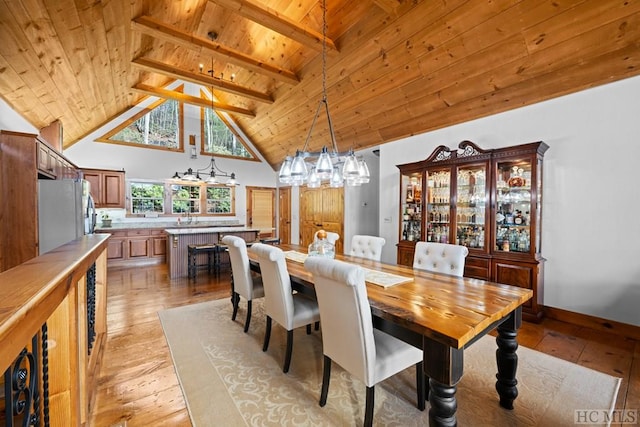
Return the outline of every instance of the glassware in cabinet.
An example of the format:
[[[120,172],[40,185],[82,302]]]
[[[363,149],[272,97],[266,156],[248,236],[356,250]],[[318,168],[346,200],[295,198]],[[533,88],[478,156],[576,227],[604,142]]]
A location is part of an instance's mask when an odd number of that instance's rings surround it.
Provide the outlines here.
[[[421,240],[422,234],[422,227],[421,229],[423,208],[422,201],[422,172],[401,175],[401,186],[402,190],[401,205],[400,240],[409,241],[417,241]]]
[[[512,252],[529,253],[531,249],[531,237],[532,189],[531,185],[532,169],[531,161],[527,160],[511,161],[496,162],[496,183],[495,250],[499,252]]]
[[[486,227],[487,201],[487,189],[486,185],[487,169],[486,163],[479,165],[468,165],[457,167],[456,176],[456,232],[455,236],[456,240],[456,244],[476,249],[484,249],[487,241]]]
[[[443,169],[445,170],[427,171],[427,178],[428,188],[426,218],[426,241],[430,242],[449,243],[451,224],[451,173],[450,169]]]

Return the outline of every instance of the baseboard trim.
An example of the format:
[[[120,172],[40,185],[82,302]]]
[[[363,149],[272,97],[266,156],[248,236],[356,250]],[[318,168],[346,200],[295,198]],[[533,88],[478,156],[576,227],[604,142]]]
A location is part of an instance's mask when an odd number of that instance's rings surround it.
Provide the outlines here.
[[[579,326],[587,327],[595,330],[604,331],[617,335],[634,339],[640,341],[640,327],[633,325],[623,323],[580,313],[573,312],[562,309],[551,307],[544,307],[545,316],[552,319],[561,321]]]

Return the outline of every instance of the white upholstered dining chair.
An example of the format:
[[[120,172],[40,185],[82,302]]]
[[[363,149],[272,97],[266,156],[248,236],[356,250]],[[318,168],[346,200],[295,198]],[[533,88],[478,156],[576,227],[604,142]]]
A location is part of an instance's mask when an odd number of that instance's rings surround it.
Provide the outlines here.
[[[354,235],[351,242],[350,255],[373,260],[380,261],[382,253],[382,249],[386,241],[384,238],[375,236],[361,235]]]
[[[235,236],[227,235],[222,238],[222,242],[227,245],[231,264],[233,285],[233,309],[232,320],[235,321],[239,306],[239,301],[241,297],[247,300],[247,311],[244,329],[245,334],[248,331],[252,313],[252,300],[258,298],[264,297],[264,290],[261,276],[251,272],[250,267],[245,239]]]
[[[332,232],[326,232],[325,230],[326,236],[326,240],[330,243],[335,245],[338,240],[339,240],[340,236],[338,233]],[[314,237],[314,241],[318,239],[318,232],[322,230],[319,230],[315,232]]]
[[[421,241],[416,243],[414,255],[414,259],[413,268],[418,269],[449,274],[455,276],[462,277],[464,273],[465,259],[469,252],[467,247],[459,245]]]
[[[415,365],[416,369],[417,405],[420,410],[424,410],[426,395],[426,377],[423,370],[423,351],[374,327],[366,289],[364,270],[358,266],[335,260],[319,257],[308,257],[305,262],[305,268],[313,274],[314,282],[321,317],[324,361],[322,389],[319,404],[324,407],[327,399],[332,361],[336,362],[343,368],[366,385],[366,399],[364,425],[371,426],[373,418],[375,385],[398,372]]]
[[[265,291],[265,310],[267,315],[263,351],[267,351],[270,339],[272,319],[284,327],[287,331],[287,338],[285,358],[283,368],[284,373],[288,372],[291,360],[293,341],[293,329],[307,325],[307,334],[311,333],[311,324],[320,321],[319,307],[316,301],[300,293],[293,293],[284,253],[280,248],[271,245],[256,243],[249,250],[257,255],[259,263]]]

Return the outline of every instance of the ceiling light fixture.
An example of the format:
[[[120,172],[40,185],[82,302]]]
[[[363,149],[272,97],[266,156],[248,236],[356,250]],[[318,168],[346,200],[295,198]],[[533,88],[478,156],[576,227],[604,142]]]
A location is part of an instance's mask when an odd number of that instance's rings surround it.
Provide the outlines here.
[[[176,172],[172,178],[175,181],[184,181],[197,183],[218,184],[223,184],[229,186],[234,186],[239,185],[236,179],[235,173],[230,173],[223,171],[217,167],[214,156],[212,156],[209,164],[203,168],[194,170],[190,167],[181,175]],[[209,177],[205,179],[201,178],[201,173],[204,175],[209,175]],[[202,172],[208,170],[210,172]],[[223,180],[219,179],[223,177]]]
[[[346,152],[339,153],[327,100],[326,77],[326,0],[322,1],[323,14],[322,74],[322,98],[319,102],[318,106],[302,150],[298,150],[293,158],[287,156],[281,166],[279,173],[279,181],[284,184],[289,184],[293,186],[299,186],[305,184],[311,188],[318,188],[323,181],[328,181],[331,187],[342,187],[345,183],[349,186],[358,186],[369,181],[370,177],[368,168],[364,160],[358,160],[352,149]],[[320,152],[308,152],[307,148],[312,132],[322,108],[325,109],[331,143],[331,152],[324,146]],[[307,159],[318,159],[314,164],[307,165]]]

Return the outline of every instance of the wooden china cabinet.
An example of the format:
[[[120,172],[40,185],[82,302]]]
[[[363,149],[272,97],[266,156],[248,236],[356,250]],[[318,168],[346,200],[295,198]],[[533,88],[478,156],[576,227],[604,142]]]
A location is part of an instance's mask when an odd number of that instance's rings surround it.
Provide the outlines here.
[[[397,166],[400,172],[400,223],[397,264],[412,266],[416,241],[428,241],[464,245],[470,250],[465,262],[465,276],[533,289],[534,297],[523,306],[524,319],[538,321],[543,317],[543,267],[545,259],[541,256],[542,185],[543,155],[549,147],[543,141],[497,149],[485,150],[469,141],[462,141],[454,151],[445,146],[438,146],[426,160]]]

